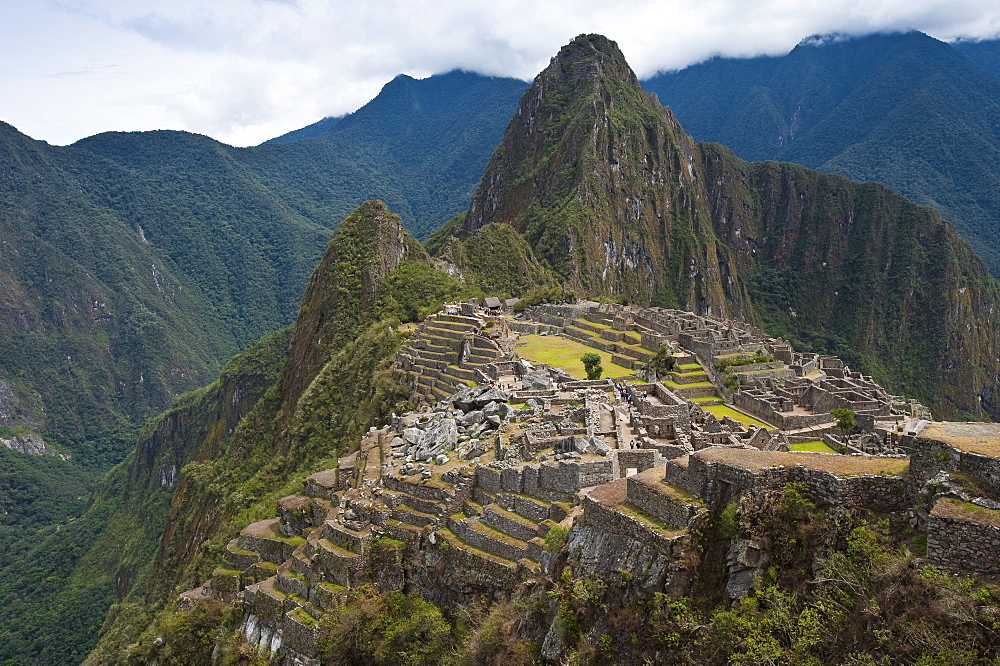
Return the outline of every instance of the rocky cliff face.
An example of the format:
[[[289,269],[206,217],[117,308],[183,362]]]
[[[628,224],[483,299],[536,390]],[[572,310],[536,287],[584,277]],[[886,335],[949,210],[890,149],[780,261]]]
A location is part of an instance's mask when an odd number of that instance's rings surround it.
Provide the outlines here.
[[[376,307],[376,297],[387,275],[410,257],[426,257],[426,253],[419,244],[403,230],[399,216],[389,211],[383,202],[372,200],[365,203],[345,219],[334,233],[323,258],[312,274],[300,307],[300,313],[295,325],[289,356],[289,370],[284,379],[283,390],[288,404],[292,405],[327,360],[331,352],[356,336],[364,325],[369,324]]]
[[[784,163],[745,163],[720,145],[695,143],[654,96],[644,93],[614,42],[589,34],[566,45],[526,92],[455,234],[466,239],[466,265],[477,265],[478,256],[470,240],[498,225],[509,224],[527,240],[535,255],[557,273],[579,295],[674,307],[762,324],[800,346],[842,356],[895,391],[917,395],[942,417],[1000,417],[1000,404],[996,400],[1000,319],[995,311],[1000,288],[977,257],[938,214],[877,185],[856,183]]]
[[[670,305],[693,304],[698,312],[727,316],[740,314],[746,303],[737,280],[730,274],[728,249],[716,243],[711,232],[711,219],[700,178],[696,143],[683,132],[673,115],[657,103],[656,97],[645,93],[615,44],[601,35],[581,36],[563,48],[525,94],[472,199],[461,233],[469,235],[492,223],[508,223],[525,236],[537,254],[561,275],[572,289],[597,297],[625,297],[637,302]]]

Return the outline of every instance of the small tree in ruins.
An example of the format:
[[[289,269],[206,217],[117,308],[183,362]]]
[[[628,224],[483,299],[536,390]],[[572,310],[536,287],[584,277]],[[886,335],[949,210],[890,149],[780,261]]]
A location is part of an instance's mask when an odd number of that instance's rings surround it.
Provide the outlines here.
[[[856,421],[855,412],[848,408],[840,408],[831,410],[830,414],[836,419],[836,423],[843,433],[845,438],[856,428]]]
[[[592,353],[586,353],[579,359],[583,362],[587,377],[587,379],[592,380],[599,379],[603,371],[600,354]]]
[[[649,363],[649,368],[658,373],[668,373],[675,369],[676,363],[676,359],[671,348],[665,344],[661,344],[653,355]]]

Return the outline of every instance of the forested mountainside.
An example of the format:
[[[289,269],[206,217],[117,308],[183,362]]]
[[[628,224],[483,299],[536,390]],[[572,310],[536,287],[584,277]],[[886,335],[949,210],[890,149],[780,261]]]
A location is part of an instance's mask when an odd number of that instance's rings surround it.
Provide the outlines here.
[[[0,447],[0,588],[23,591],[46,578],[45,588],[19,598],[5,627],[8,650],[30,655],[43,626],[36,611],[79,591],[63,575],[92,543],[109,504],[98,500],[86,519],[65,525],[82,511],[98,477],[132,448],[141,422],[169,405],[177,395],[207,384],[235,351],[293,320],[300,294],[334,227],[347,212],[372,195],[389,199],[408,214],[407,224],[430,229],[462,209],[525,83],[456,72],[421,81],[399,76],[373,103],[343,121],[340,132],[303,140],[242,150],[184,132],[106,133],[61,148],[31,139],[0,123],[0,422],[0,436],[23,448],[44,438],[49,452],[70,458],[28,456]],[[86,597],[91,624],[108,600],[88,593],[63,607],[74,608]]]
[[[293,320],[297,301],[334,225],[350,210],[372,195],[393,201],[411,228],[429,230],[462,209],[525,83],[455,72],[420,81],[398,76],[372,103],[305,140],[302,135],[256,148],[236,149],[203,136],[171,131],[100,134],[67,147],[49,146],[0,123],[0,380],[0,436],[25,440],[43,435],[51,453],[69,454],[69,461],[29,459],[0,468],[0,528],[6,544],[78,511],[94,477],[127,454],[139,425],[182,393],[208,383],[233,352]]]
[[[959,40],[952,43],[953,47],[965,56],[982,71],[1000,80],[1000,39],[974,41],[968,40]]]
[[[814,38],[805,40],[784,57],[716,58],[678,71],[660,74],[644,81],[645,89],[658,95],[696,140],[722,143],[746,160],[784,160],[861,181],[877,181],[919,203],[933,206],[954,225],[996,274],[1000,274],[1000,195],[992,185],[1000,175],[1000,86],[995,65],[995,42],[946,44],[918,32],[849,38]]]
[[[87,456],[90,449],[78,445],[163,408],[180,392],[204,384],[237,349],[292,320],[297,299],[329,233],[339,219],[367,198],[380,195],[401,210],[408,225],[424,235],[463,208],[524,82],[455,72],[420,81],[398,76],[374,101],[314,138],[238,150],[205,137],[179,132],[105,133],[62,148],[31,140],[6,124],[2,126],[3,197],[0,201],[4,249],[0,262],[0,300],[2,304],[0,377],[24,409],[21,419],[0,425],[36,427],[75,453]]]
[[[330,129],[310,139],[278,144],[270,142],[246,151],[243,158],[273,190],[280,192],[296,211],[310,218],[339,220],[367,198],[380,198],[401,215],[407,229],[421,240],[467,206],[468,199],[518,100],[528,84],[516,79],[495,78],[459,71],[418,80],[402,74],[386,84],[381,93],[358,111],[338,120]]]
[[[468,212],[451,230],[458,238],[473,238],[497,224],[511,225],[535,252],[578,295],[666,306],[759,322],[798,345],[840,354],[893,390],[919,396],[942,417],[1000,415],[996,389],[1000,286],[973,252],[934,210],[916,205],[879,185],[856,183],[789,164],[744,162],[718,144],[696,144],[669,111],[644,92],[616,46],[604,38],[587,36],[565,47],[525,94],[474,195]]]
[[[407,336],[398,329],[399,321],[424,316],[447,300],[482,294],[435,269],[430,258],[380,201],[366,202],[338,227],[311,278],[288,343],[288,332],[277,334],[231,362],[221,381],[180,404],[147,427],[137,453],[114,472],[134,486],[159,488],[162,535],[157,549],[155,530],[126,531],[113,519],[81,560],[80,571],[97,557],[108,572],[128,568],[127,583],[116,586],[110,575],[99,579],[106,599],[116,592],[119,600],[108,615],[93,663],[111,663],[126,659],[125,651],[173,596],[177,585],[198,580],[214,567],[233,530],[267,515],[276,499],[288,493],[303,473],[351,449],[370,424],[385,420],[393,410],[402,411],[409,399],[409,391],[395,381],[389,372],[392,358]],[[121,514],[126,517],[148,501],[142,493],[117,492]],[[108,553],[107,542],[120,537],[131,547]],[[265,379],[259,368],[267,368],[266,381],[248,386],[245,375]],[[230,405],[230,396],[239,396],[239,414]],[[78,639],[90,646],[97,636],[79,635]]]

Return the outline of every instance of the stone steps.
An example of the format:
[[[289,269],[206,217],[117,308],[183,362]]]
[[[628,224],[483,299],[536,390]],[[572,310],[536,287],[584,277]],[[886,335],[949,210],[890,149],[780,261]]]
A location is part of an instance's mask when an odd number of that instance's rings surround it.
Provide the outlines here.
[[[247,587],[244,593],[244,598],[253,614],[265,621],[278,619],[286,613],[298,607],[297,603],[286,594],[275,588],[277,577],[276,575]]]
[[[445,501],[441,499],[419,497],[401,490],[395,490],[393,491],[383,491],[382,496],[383,501],[391,508],[397,508],[406,507],[416,512],[430,517],[435,520],[440,517],[444,516],[447,509]]]
[[[439,317],[429,318],[425,321],[425,328],[440,331],[450,331],[463,335],[479,325],[477,323],[473,323],[458,321],[450,321]]]
[[[438,535],[445,539],[452,546],[464,550],[483,561],[486,565],[499,566],[512,572],[517,570],[518,566],[517,562],[493,554],[478,548],[462,540],[460,536],[447,528],[438,531]]]
[[[274,585],[275,589],[286,594],[299,596],[304,599],[308,599],[310,584],[308,580],[301,574],[292,569],[291,561],[287,561],[278,567]]]
[[[484,325],[485,321],[478,317],[440,312],[428,318],[437,321],[443,321],[459,323],[463,323],[471,327],[475,327]]]
[[[598,334],[599,335],[602,328],[584,319],[577,319],[572,321],[571,325],[576,328],[581,329],[590,333]]]
[[[490,352],[495,353],[499,348],[496,342],[489,338],[482,336],[472,336],[472,350],[479,350],[483,353],[487,353]]]
[[[647,363],[652,360],[652,355],[650,352],[623,344],[618,343],[617,346],[617,353],[622,355],[631,357],[642,362]]]
[[[567,511],[557,503],[549,500],[541,499],[524,494],[502,491],[496,495],[496,503],[506,509],[517,513],[538,522],[549,519],[560,521],[566,517]]]
[[[400,540],[408,544],[413,543],[418,540],[423,533],[423,528],[408,523],[395,520],[389,520],[382,526],[386,536]]]
[[[457,362],[458,359],[456,351],[451,351],[446,353],[442,352],[437,352],[425,350],[421,350],[419,353],[422,360],[432,360],[444,363],[445,365]]]
[[[707,373],[703,371],[692,371],[683,373],[673,372],[669,373],[670,379],[678,384],[688,384],[709,381],[710,379]]]
[[[584,330],[573,326],[565,326],[565,333],[580,341],[586,342],[594,340],[594,336],[591,331]]]
[[[330,501],[332,506],[340,502],[337,493],[341,485],[340,473],[338,469],[334,468],[317,472],[309,476],[303,484],[303,494],[310,497],[314,497]]]
[[[363,562],[360,555],[344,549],[327,539],[323,538],[307,544],[306,554],[311,558],[313,571],[322,579],[349,588],[357,578],[363,566]]]
[[[467,517],[462,514],[458,514],[449,518],[448,527],[464,541],[474,547],[510,561],[515,562],[528,556],[528,546],[525,541],[506,534],[484,523],[478,518]]]
[[[240,571],[244,571],[262,560],[258,552],[244,549],[239,546],[239,539],[235,538],[228,543],[225,554],[227,561],[231,564],[233,568]]]
[[[319,581],[310,588],[310,596],[309,600],[319,608],[326,611],[342,606],[346,599],[348,588],[342,585],[325,581]]]
[[[232,601],[243,587],[242,572],[233,569],[217,568],[213,572],[210,581],[209,587],[225,601],[228,602]]]
[[[666,466],[652,468],[628,477],[626,481],[626,501],[671,529],[686,528],[690,521],[703,507],[702,502],[680,487],[667,483],[664,479],[666,472]]]
[[[413,349],[417,350],[418,352],[429,351],[443,353],[449,353],[456,350],[453,344],[440,344],[446,340],[436,337],[432,338],[422,337],[409,342],[408,346]]]
[[[479,520],[485,524],[511,537],[527,542],[539,535],[539,522],[534,522],[521,515],[503,508],[496,504],[486,505]]]
[[[270,577],[276,575],[278,565],[271,562],[262,561],[253,565],[242,573],[241,578],[241,585],[246,586],[257,583]]]
[[[433,524],[437,521],[437,516],[421,512],[408,507],[403,506],[398,508],[390,508],[377,511],[381,519],[381,524],[387,524],[390,520],[420,528]]]
[[[449,365],[442,369],[442,379],[458,383],[465,384],[472,382],[478,385],[478,377],[473,369],[463,368],[453,365]]]
[[[257,552],[263,560],[279,564],[289,558],[294,550],[301,542],[301,537],[296,538],[288,538],[280,533],[280,518],[273,518],[251,524],[244,528],[237,540],[238,547],[243,550]]]
[[[371,526],[366,526],[359,532],[332,521],[326,521],[320,529],[321,538],[328,540],[345,550],[361,555],[372,539]]]

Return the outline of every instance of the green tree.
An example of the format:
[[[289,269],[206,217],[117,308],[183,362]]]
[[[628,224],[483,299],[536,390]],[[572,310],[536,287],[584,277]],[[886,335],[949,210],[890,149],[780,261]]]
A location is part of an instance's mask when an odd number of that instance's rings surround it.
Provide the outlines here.
[[[669,346],[664,344],[659,346],[649,363],[649,367],[658,373],[667,373],[672,371],[676,365],[676,358]]]
[[[837,425],[842,431],[845,436],[849,435],[852,430],[856,427],[856,416],[854,411],[848,408],[832,409],[830,413],[836,420]]]
[[[586,353],[579,359],[583,362],[586,373],[589,380],[599,379],[603,371],[600,354],[592,353]]]

